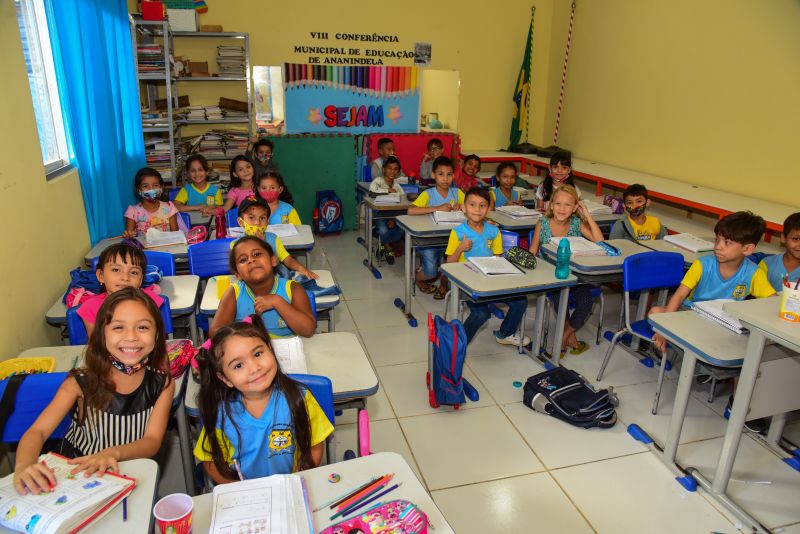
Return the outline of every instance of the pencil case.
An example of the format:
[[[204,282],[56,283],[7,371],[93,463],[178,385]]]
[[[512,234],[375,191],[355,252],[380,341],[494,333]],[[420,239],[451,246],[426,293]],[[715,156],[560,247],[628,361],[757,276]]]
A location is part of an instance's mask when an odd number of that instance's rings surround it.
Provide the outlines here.
[[[528,251],[520,247],[514,246],[507,251],[505,255],[506,259],[517,267],[528,269],[535,269],[537,264],[535,255]]]
[[[607,256],[621,256],[621,251],[617,248],[604,241],[599,241],[601,242],[596,243],[603,248]]]
[[[382,503],[363,512],[356,516],[326,528],[319,534],[348,534],[352,532],[362,532],[366,534],[388,533],[399,534],[428,534],[428,520],[426,514],[415,505],[407,500],[395,500]]]

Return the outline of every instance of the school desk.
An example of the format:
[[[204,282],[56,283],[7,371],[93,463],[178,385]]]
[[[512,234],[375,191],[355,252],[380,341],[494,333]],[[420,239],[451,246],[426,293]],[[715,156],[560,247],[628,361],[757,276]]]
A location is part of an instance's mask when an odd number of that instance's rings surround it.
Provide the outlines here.
[[[375,198],[368,196],[364,198],[365,216],[365,236],[358,238],[359,242],[365,246],[366,250],[366,259],[362,262],[371,272],[375,278],[381,279],[381,275],[374,263],[374,255],[372,255],[374,235],[373,237],[374,221],[380,219],[393,219],[400,215],[405,215],[408,209],[412,204],[408,200],[406,195],[402,195],[400,204],[385,204],[375,202]]]
[[[192,467],[193,457],[189,448],[189,439],[188,424],[186,418],[183,399],[186,387],[185,387],[187,371],[182,376],[176,379],[173,400],[173,408],[176,408],[176,419],[178,427],[185,481],[190,491],[195,487],[192,478]],[[76,367],[82,366],[86,345],[64,345],[66,346],[43,347],[31,348],[19,354],[18,358],[31,358],[49,356],[55,358],[55,367],[54,372],[67,372]]]
[[[619,249],[621,253],[619,256],[609,256],[605,255],[595,256],[578,256],[572,255],[570,259],[570,267],[572,272],[578,275],[581,280],[590,283],[602,283],[621,280],[623,268],[623,263],[626,257],[650,250],[633,242],[625,239],[615,239],[605,242]],[[547,260],[554,263],[556,260],[558,245],[551,243],[541,245],[542,252]]]
[[[303,256],[305,261],[305,266],[308,267],[309,262],[308,255],[315,245],[315,239],[310,225],[295,225],[298,231],[298,235],[289,237],[281,237],[281,240],[286,250],[296,257]]]
[[[701,257],[713,253],[712,251],[693,252],[687,249],[680,247],[662,239],[656,240],[647,240],[638,242],[640,245],[648,249],[661,252],[675,252],[681,254],[684,258],[684,264],[685,268],[690,267],[692,263]]]
[[[153,521],[151,512],[155,499],[159,475],[158,463],[150,459],[137,459],[119,462],[120,473],[136,479],[136,486],[127,498],[127,520],[123,521],[123,503],[118,504],[106,514],[80,532],[88,534],[146,534],[150,531]],[[0,525],[0,534],[12,533],[13,531]]]
[[[93,259],[99,257],[102,252],[111,245],[122,241],[122,237],[117,237],[113,238],[107,238],[100,241],[84,256],[85,265],[90,266]],[[187,245],[181,244],[182,245],[177,245],[147,249],[150,250],[169,253],[173,255],[176,260],[186,260],[187,256]],[[144,245],[144,238],[142,237],[135,238]]]
[[[158,284],[161,288],[162,292],[169,300],[171,315],[175,317],[189,316],[189,322],[192,340],[198,340],[197,333],[196,319],[194,315],[197,299],[197,292],[200,280],[198,276],[192,275],[179,275],[175,276],[164,276]],[[46,321],[50,324],[56,326],[62,326],[66,324],[66,313],[67,309],[60,295],[45,315]]]
[[[560,347],[566,318],[569,287],[577,284],[577,278],[571,274],[564,280],[555,278],[555,267],[547,262],[539,262],[536,268],[519,275],[501,275],[491,276],[482,274],[467,262],[460,263],[444,263],[441,268],[452,284],[448,306],[448,321],[457,318],[459,302],[463,291],[466,298],[474,302],[491,302],[498,299],[525,296],[529,294],[538,294],[536,307],[535,324],[532,341],[533,352],[528,355],[535,357],[543,353],[541,345],[546,291],[559,290],[559,302],[554,343],[554,347]],[[551,364],[558,365],[558,360],[549,359]],[[524,319],[520,335],[524,337]],[[559,354],[554,349],[553,354]]]
[[[453,530],[403,457],[394,452],[379,452],[371,455],[329,465],[325,465],[299,473],[305,478],[308,489],[309,504],[312,510],[322,507],[326,503],[360,486],[374,477],[394,472],[392,484],[403,483],[397,488],[378,501],[385,502],[390,500],[405,499],[415,504],[427,515],[430,525],[429,532],[437,534],[453,534]],[[212,493],[208,493],[194,497],[193,527],[195,532],[208,532],[211,526],[213,501]],[[337,522],[329,519],[334,513],[326,507],[321,510],[313,513],[314,532],[320,532]],[[333,473],[340,475],[340,482],[334,484],[328,481]],[[363,509],[370,509],[369,504]]]
[[[366,398],[375,394],[379,386],[377,376],[357,336],[351,332],[334,332],[315,335],[309,338],[302,339],[308,374],[327,376],[331,380],[333,388],[333,397],[337,409],[364,408],[366,404]],[[199,417],[197,398],[199,391],[199,383],[190,375],[187,381],[185,400],[186,412],[193,417]]]
[[[768,298],[724,305],[723,309],[729,313],[735,310],[750,331],[750,335],[740,335],[691,311],[683,311],[650,315],[648,319],[654,330],[684,350],[673,410],[661,459],[679,478],[685,474],[676,465],[676,455],[698,359],[714,366],[731,368],[742,367],[734,401],[713,483],[696,470],[689,470],[692,476],[716,501],[730,510],[744,523],[755,527],[758,523],[727,496],[726,492],[746,417],[752,419],[781,413],[800,408],[800,391],[796,388],[800,377],[800,334],[774,328],[772,317],[765,314],[774,313],[774,322],[778,322],[778,298]],[[767,335],[786,346],[771,345],[765,349],[764,342]],[[746,322],[751,319],[767,331]]]
[[[339,304],[341,295],[329,295],[316,298],[317,320],[327,320],[330,333],[334,331],[334,308]],[[202,297],[200,305],[200,312],[207,315],[211,316],[215,315],[219,305],[220,300],[217,294],[217,277],[211,277],[207,282]],[[315,270],[314,272],[319,275],[317,282],[320,287],[329,287],[336,284],[331,272],[326,270]],[[236,282],[236,276],[229,275],[232,284]]]
[[[404,244],[405,248],[404,265],[405,288],[404,299],[396,298],[393,305],[402,310],[406,317],[410,326],[416,327],[418,322],[411,312],[412,287],[415,280],[415,252],[417,248],[434,246],[445,248],[451,231],[456,225],[441,225],[434,222],[431,214],[424,215],[401,215],[396,218],[398,225],[405,231]]]

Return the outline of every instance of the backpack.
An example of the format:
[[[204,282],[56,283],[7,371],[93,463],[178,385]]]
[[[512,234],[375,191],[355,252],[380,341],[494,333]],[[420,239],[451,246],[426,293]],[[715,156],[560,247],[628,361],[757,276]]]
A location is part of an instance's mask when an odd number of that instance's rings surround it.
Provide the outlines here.
[[[437,407],[444,404],[457,406],[465,403],[465,391],[473,401],[478,401],[478,393],[473,387],[462,375],[466,354],[467,342],[465,330],[461,322],[457,320],[449,322],[437,315],[432,319],[429,313],[429,364],[432,374],[428,376],[429,394],[429,401],[432,407]]]
[[[613,427],[617,419],[612,397],[606,389],[595,391],[579,373],[563,367],[556,367],[528,378],[524,386],[523,403],[535,411],[555,417],[570,424],[584,428],[608,428]]]
[[[104,292],[96,276],[96,272],[92,270],[83,270],[79,267],[70,272],[71,279],[67,289],[62,298],[62,302],[67,303],[67,298],[73,288],[81,288],[93,294],[99,294]]]
[[[322,190],[316,192],[316,204],[318,212],[318,225],[317,232],[321,235],[325,234],[338,233],[343,230],[343,213],[342,202],[334,190]]]

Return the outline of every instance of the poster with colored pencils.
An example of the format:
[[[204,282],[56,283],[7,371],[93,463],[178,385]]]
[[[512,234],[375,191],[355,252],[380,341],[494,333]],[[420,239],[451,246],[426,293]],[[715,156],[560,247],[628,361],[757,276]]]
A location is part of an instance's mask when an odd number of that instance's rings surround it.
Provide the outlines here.
[[[419,74],[416,67],[372,66],[327,66],[285,63],[283,68],[284,76],[286,119],[286,133],[309,133],[332,132],[359,134],[378,132],[396,132],[400,133],[417,132],[420,106]]]

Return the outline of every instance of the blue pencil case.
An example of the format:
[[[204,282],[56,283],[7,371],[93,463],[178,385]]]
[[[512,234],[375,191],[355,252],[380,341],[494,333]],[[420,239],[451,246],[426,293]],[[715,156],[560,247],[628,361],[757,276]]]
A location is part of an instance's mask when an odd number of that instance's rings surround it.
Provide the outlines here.
[[[601,242],[596,243],[603,248],[607,256],[621,256],[621,251],[617,248],[604,241],[599,241]]]

